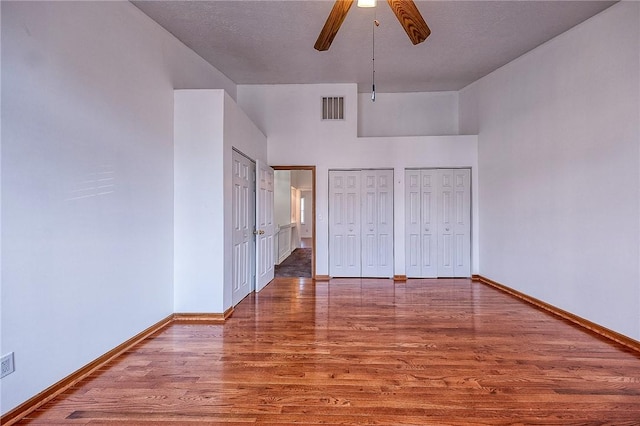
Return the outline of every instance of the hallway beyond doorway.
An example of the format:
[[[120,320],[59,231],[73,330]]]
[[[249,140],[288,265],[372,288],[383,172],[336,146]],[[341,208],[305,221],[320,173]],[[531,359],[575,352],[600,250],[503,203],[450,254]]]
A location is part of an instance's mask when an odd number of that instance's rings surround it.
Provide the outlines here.
[[[300,247],[303,248],[312,248],[313,246],[313,242],[312,238],[301,238],[301,243]]]
[[[308,278],[312,277],[311,265],[312,261],[312,248],[308,246],[304,248],[304,242],[303,247],[297,248],[282,262],[278,265],[275,266],[275,277],[285,277]]]

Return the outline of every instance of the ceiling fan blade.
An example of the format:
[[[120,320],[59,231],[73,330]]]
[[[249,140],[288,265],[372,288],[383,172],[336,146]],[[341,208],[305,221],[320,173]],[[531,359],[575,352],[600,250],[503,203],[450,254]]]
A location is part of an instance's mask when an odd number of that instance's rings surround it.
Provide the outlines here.
[[[354,0],[336,0],[332,9],[322,29],[314,46],[317,51],[324,51],[328,50],[341,25],[345,18]]]
[[[421,43],[430,35],[431,31],[424,20],[413,0],[386,0],[414,45]]]

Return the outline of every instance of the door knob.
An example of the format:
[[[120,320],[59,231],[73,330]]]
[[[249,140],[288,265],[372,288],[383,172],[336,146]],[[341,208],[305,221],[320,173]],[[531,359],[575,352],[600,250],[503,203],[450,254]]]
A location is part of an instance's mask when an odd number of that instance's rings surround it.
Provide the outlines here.
[[[261,235],[265,234],[265,231],[264,230],[260,230],[259,233]]]

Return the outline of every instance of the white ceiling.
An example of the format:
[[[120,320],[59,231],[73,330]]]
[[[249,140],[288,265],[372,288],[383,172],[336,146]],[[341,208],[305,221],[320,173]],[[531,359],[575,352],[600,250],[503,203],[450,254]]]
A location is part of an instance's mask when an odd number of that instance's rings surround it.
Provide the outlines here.
[[[136,6],[238,84],[265,84],[358,83],[359,92],[371,91],[372,71],[372,37],[374,13],[381,25],[375,29],[375,64],[376,91],[381,92],[401,92],[458,90],[541,44],[612,5],[613,1],[483,1],[415,1],[433,33],[423,44],[412,45],[385,0],[379,1],[375,10],[352,7],[330,49],[323,53],[312,48],[334,2],[330,0],[194,1],[149,1],[132,1]]]

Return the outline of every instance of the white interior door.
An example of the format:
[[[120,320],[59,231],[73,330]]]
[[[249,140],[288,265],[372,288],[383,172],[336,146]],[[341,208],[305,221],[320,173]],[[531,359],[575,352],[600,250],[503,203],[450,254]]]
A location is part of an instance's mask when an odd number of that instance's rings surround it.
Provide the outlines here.
[[[377,180],[377,174],[375,170],[367,170],[361,172],[361,253],[361,276],[366,277],[377,277],[378,251],[378,243],[377,239],[378,229],[377,223],[378,207]]]
[[[405,170],[405,219],[406,235],[405,239],[406,267],[406,276],[411,277],[430,278],[437,277],[437,239],[438,231],[436,201],[436,170]]]
[[[470,169],[443,169],[438,171],[438,225],[439,229],[438,246],[438,277],[470,277],[470,233],[471,229],[470,218]]]
[[[260,291],[265,286],[274,278],[274,266],[275,262],[274,249],[274,236],[275,232],[274,215],[274,173],[273,169],[262,162],[258,161],[256,169],[257,173],[256,222],[256,291]]]
[[[255,251],[253,232],[255,225],[254,198],[255,180],[255,164],[250,160],[234,150],[233,155],[233,195],[232,199],[233,205],[232,210],[233,220],[232,293],[232,302],[234,306],[250,293],[252,289],[253,272],[255,263],[253,258]]]
[[[336,277],[361,277],[361,249],[360,210],[360,171],[333,171],[329,172],[329,198],[330,266],[330,275]]]
[[[453,170],[438,170],[438,191],[437,195],[438,215],[438,277],[454,277],[454,257],[455,253],[454,240],[454,222],[453,218],[454,206],[454,195]]]
[[[437,182],[437,170],[423,170],[420,175],[421,183],[421,212],[420,216],[421,224],[421,255],[420,259],[421,263],[422,276],[427,277],[437,277],[438,241],[437,202],[436,184]]]
[[[334,277],[393,277],[393,170],[329,170],[329,193],[330,275]]]
[[[421,260],[422,253],[421,246],[421,170],[405,170],[405,246],[406,268],[405,272],[408,277],[422,277]]]
[[[471,259],[471,200],[470,173],[470,169],[453,169],[454,191],[454,220],[453,224],[454,236],[454,277],[469,277],[471,274],[471,267],[470,263]]]
[[[405,170],[405,238],[406,272],[408,277],[423,278],[446,277],[470,277],[470,236],[471,228],[470,169],[426,169],[424,170]]]
[[[366,277],[393,277],[393,170],[362,170],[361,175],[362,182],[361,201],[362,208],[361,231],[362,235],[361,276]]]

